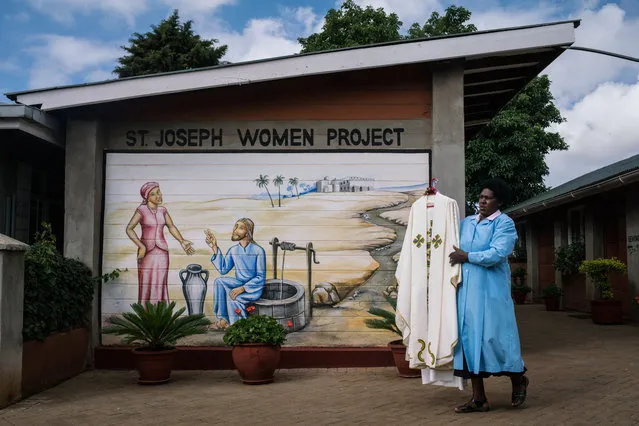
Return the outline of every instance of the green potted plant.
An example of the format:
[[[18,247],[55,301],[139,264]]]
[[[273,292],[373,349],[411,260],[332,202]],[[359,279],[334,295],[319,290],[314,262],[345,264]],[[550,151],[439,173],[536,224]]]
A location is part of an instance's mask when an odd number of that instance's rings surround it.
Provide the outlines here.
[[[240,319],[226,328],[223,339],[225,344],[233,347],[232,352],[233,363],[237,369],[244,384],[264,384],[272,382],[275,371],[279,363],[280,357],[281,345],[285,342],[287,331],[276,319],[265,315],[250,315],[246,318]]]
[[[524,304],[527,294],[531,292],[531,288],[525,285],[525,278],[527,274],[526,269],[522,267],[518,267],[511,273],[512,281],[511,289],[513,298],[516,304]]]
[[[568,246],[562,246],[556,249],[553,264],[555,270],[561,272],[562,276],[567,277],[578,272],[582,261],[585,259],[585,245],[582,241],[578,241],[567,245]]]
[[[541,293],[541,294],[544,299],[547,312],[548,311],[558,311],[560,306],[560,300],[563,294],[563,290],[556,285],[557,284],[552,283],[544,288]]]
[[[386,299],[393,309],[393,312],[383,309],[375,307],[371,307],[368,312],[381,318],[371,318],[365,320],[365,324],[370,328],[388,330],[398,335],[401,339],[392,341],[388,345],[392,353],[398,376],[408,378],[412,378],[421,377],[421,371],[418,369],[411,369],[409,366],[409,361],[406,360],[406,347],[403,342],[401,332],[397,326],[395,321],[396,299],[390,296],[386,296]]]
[[[597,324],[618,324],[622,323],[622,304],[620,300],[615,299],[610,280],[611,273],[622,273],[626,271],[626,265],[615,257],[610,259],[603,259],[587,260],[582,262],[579,271],[587,276],[592,281],[598,292],[596,300],[591,300],[591,305],[592,321]]]
[[[173,361],[177,352],[175,346],[177,341],[182,338],[198,334],[205,334],[211,322],[202,314],[182,316],[186,308],[181,308],[174,313],[176,302],[167,303],[162,301],[155,304],[148,302],[144,305],[137,303],[131,305],[133,312],[126,312],[118,316],[113,316],[107,320],[107,324],[102,333],[123,336],[123,344],[137,344],[133,351],[139,376],[138,383],[143,384],[159,384],[169,382]]]

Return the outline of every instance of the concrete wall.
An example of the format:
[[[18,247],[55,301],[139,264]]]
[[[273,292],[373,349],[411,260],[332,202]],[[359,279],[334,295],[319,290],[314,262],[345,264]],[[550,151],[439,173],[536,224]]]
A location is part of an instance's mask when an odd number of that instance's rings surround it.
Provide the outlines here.
[[[65,213],[64,256],[78,259],[89,267],[95,275],[99,273],[100,226],[103,175],[103,150],[104,142],[102,126],[98,121],[76,121],[70,120],[67,125],[65,186]],[[99,293],[96,285],[93,309],[92,345],[97,345],[99,341]]]
[[[433,109],[432,116],[433,138],[433,176],[439,180],[438,189],[444,194],[458,201],[461,218],[465,217],[465,154],[464,123],[464,109],[463,64],[457,63],[452,63],[436,68],[433,73]]]
[[[0,234],[0,409],[20,398],[21,394],[22,370],[22,339],[24,288],[24,251],[29,247],[18,241]]]

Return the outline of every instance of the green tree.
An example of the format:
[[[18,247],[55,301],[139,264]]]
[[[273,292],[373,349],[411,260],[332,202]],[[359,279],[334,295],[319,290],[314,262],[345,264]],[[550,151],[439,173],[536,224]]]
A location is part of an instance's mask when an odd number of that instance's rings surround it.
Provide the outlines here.
[[[400,40],[402,38],[399,31],[402,23],[395,13],[388,14],[381,8],[375,9],[370,6],[363,8],[356,4],[351,0],[346,0],[339,9],[330,9],[325,16],[325,23],[320,33],[313,34],[306,38],[297,39],[302,46],[301,53],[313,52],[385,42]]]
[[[548,172],[545,156],[552,151],[569,149],[560,134],[548,131],[549,126],[564,121],[554,103],[548,77],[544,75],[534,79],[512,100],[501,111],[475,138],[466,144],[466,175],[467,213],[473,212],[479,195],[481,181],[491,177],[501,177],[512,186],[513,203],[518,203],[547,190],[543,181]],[[394,14],[387,15],[383,9],[361,8],[347,0],[338,11],[331,9],[326,16],[326,23],[321,32],[300,40],[304,52],[308,52],[388,41],[473,32],[478,29],[470,22],[471,12],[463,7],[449,6],[442,15],[435,11],[423,25],[414,22],[406,36],[399,35],[400,19]],[[394,27],[397,31],[390,31]]]
[[[280,175],[277,175],[273,180],[273,184],[277,187],[278,191],[278,207],[281,207],[281,186],[283,185],[284,181],[284,176]]]
[[[295,177],[293,177],[288,179],[288,183],[295,188],[297,197],[299,200],[299,191],[298,187],[299,183],[299,178]]]
[[[513,197],[511,205],[522,202],[547,190],[542,179],[550,173],[544,157],[550,152],[568,149],[568,145],[558,133],[547,130],[550,125],[563,122],[563,118],[553,102],[553,97],[550,91],[550,80],[546,74],[534,79],[485,127],[466,145],[466,177],[467,213],[473,212],[475,203],[479,197],[481,182],[490,177],[501,177],[510,185]]]
[[[209,40],[203,39],[192,30],[192,20],[181,23],[178,10],[174,10],[171,16],[163,20],[157,25],[151,25],[152,31],[142,34],[135,32],[129,40],[129,46],[121,46],[128,54],[118,59],[120,65],[115,67],[114,72],[120,78],[204,67],[218,65],[221,59],[227,51],[227,45],[215,46],[218,40],[214,39]]]
[[[432,13],[429,19],[422,25],[415,23],[409,28],[407,39],[426,37],[432,37],[450,34],[457,34],[477,31],[476,25],[470,24],[466,25],[465,22],[469,20],[471,16],[471,12],[463,7],[452,5],[445,9],[443,17],[436,11]]]
[[[269,190],[268,189],[268,185],[270,182],[268,175],[264,175],[260,174],[258,178],[254,180],[254,181],[258,187],[259,188],[265,188],[267,192],[267,194],[271,203],[272,207],[274,207],[273,199],[272,198]]]

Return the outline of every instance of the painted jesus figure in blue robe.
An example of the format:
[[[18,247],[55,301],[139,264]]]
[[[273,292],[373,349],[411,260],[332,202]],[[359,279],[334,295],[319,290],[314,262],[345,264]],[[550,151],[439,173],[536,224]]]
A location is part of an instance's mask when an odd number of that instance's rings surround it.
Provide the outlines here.
[[[215,325],[220,329],[224,329],[238,320],[247,316],[247,305],[258,300],[261,296],[265,284],[266,268],[266,258],[264,249],[253,241],[254,225],[252,219],[242,218],[237,221],[234,227],[231,239],[238,242],[223,255],[217,244],[216,238],[210,228],[205,231],[206,241],[213,251],[211,262],[222,276],[215,279],[214,284],[214,312],[217,318]],[[235,277],[225,276],[234,268],[235,268]]]

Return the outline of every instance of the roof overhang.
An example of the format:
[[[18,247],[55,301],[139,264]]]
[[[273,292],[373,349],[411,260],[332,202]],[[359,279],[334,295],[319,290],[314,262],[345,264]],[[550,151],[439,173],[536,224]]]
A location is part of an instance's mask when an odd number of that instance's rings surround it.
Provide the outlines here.
[[[464,88],[466,137],[473,135],[483,126],[523,87],[574,42],[578,20],[421,39],[297,55],[177,72],[127,78],[87,84],[8,93],[7,97],[21,104],[35,106],[47,111],[52,111],[136,98],[293,78],[421,63],[433,63],[460,60],[465,63]]]
[[[61,136],[61,126],[56,118],[45,112],[35,108],[24,105],[0,105],[0,130],[11,130],[21,132],[60,147],[64,147],[63,139]]]
[[[541,212],[556,207],[599,194],[604,191],[608,191],[638,182],[639,182],[639,169],[635,169],[619,175],[567,192],[548,199],[519,208],[515,207],[505,212],[512,218],[518,218]]]

